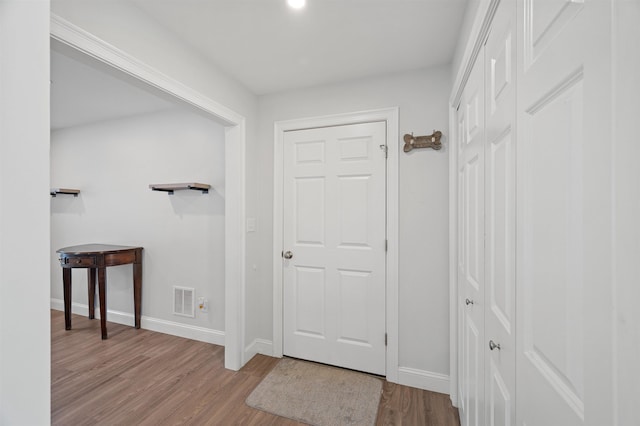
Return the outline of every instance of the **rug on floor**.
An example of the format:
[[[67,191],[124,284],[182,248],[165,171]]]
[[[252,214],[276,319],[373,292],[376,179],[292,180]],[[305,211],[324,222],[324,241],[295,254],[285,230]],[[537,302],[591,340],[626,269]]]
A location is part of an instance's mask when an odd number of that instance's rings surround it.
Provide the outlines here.
[[[382,380],[366,374],[310,362],[283,358],[252,392],[246,400],[247,405],[276,415],[317,426],[354,425],[374,425],[382,390]]]

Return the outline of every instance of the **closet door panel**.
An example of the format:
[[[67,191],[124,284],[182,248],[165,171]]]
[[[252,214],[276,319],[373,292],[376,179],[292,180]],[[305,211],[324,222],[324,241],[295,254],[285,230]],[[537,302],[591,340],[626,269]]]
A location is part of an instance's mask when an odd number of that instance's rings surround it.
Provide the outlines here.
[[[465,128],[466,122],[464,112],[465,108],[459,106],[457,112],[458,131],[457,136],[458,136],[457,183],[457,264],[458,290],[461,295],[465,290],[464,286],[465,264],[464,228],[465,206],[464,196],[465,192],[464,165],[463,148],[466,143],[466,132]],[[458,346],[459,350],[458,363],[459,378],[458,383],[458,391],[459,395],[458,402],[460,412],[465,412],[466,390],[465,381],[466,369],[464,359],[464,355],[466,352],[466,344],[464,341],[464,332],[466,329],[466,312],[462,309],[458,309]]]
[[[485,155],[485,229],[486,233],[485,252],[485,341],[483,347],[486,353],[485,374],[486,404],[486,425],[515,425],[515,283],[515,161],[516,139],[515,69],[516,65],[515,50],[515,21],[516,17],[515,2],[503,1],[496,12],[485,48],[485,78],[486,98],[485,121],[486,132]]]
[[[484,145],[485,138],[484,119],[484,52],[481,51],[464,90],[459,111],[462,109],[463,137],[460,154],[458,160],[459,168],[459,231],[461,245],[460,258],[458,266],[458,280],[460,300],[462,335],[461,355],[462,363],[461,420],[464,425],[475,426],[483,425],[485,412],[484,393],[484,308],[485,304],[484,271]]]
[[[464,359],[464,368],[463,385],[467,396],[465,408],[463,415],[465,425],[483,425],[484,421],[483,417],[484,413],[483,401],[484,387],[483,351],[481,338],[482,333],[477,327],[472,314],[465,314],[464,340],[465,344]]]
[[[608,146],[611,140],[610,67],[606,65],[610,51],[610,6],[608,1],[524,0],[519,3],[518,17],[521,21],[523,45],[518,58],[518,135],[517,230],[518,234],[517,355],[517,424],[538,425],[561,424],[566,426],[590,424],[612,424],[610,366],[611,298],[611,152]]]

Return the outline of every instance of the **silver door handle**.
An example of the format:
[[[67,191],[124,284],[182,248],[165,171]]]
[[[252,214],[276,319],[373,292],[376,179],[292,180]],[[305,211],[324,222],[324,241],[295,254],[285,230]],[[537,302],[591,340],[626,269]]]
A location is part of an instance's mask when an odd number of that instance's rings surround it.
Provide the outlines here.
[[[497,344],[491,340],[489,342],[489,347],[492,352],[495,349],[501,350],[500,344]]]
[[[283,253],[284,260],[285,259],[291,259],[293,257],[293,253],[291,251],[287,251]]]
[[[474,301],[467,298],[466,300],[465,298],[465,304],[468,305],[473,305],[474,303]]]

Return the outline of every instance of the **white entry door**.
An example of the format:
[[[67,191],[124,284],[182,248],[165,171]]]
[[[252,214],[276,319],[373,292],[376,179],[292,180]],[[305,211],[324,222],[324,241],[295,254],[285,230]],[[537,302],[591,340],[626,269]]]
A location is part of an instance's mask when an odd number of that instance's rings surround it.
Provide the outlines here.
[[[612,264],[611,249],[611,146],[612,142],[610,78],[611,6],[610,1],[546,0],[518,1],[518,18],[521,23],[518,60],[517,239],[517,393],[517,424],[531,426],[611,425],[611,277]]]
[[[286,132],[284,136],[283,241],[283,311],[283,351],[285,355],[377,374],[385,375],[385,283],[386,125],[384,121]]]

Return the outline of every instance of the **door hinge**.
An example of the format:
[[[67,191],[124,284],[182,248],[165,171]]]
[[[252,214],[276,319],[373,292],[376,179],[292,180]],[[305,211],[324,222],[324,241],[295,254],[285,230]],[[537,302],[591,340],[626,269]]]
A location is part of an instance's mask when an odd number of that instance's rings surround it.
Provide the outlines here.
[[[380,147],[380,149],[384,151],[385,157],[386,158],[388,158],[388,146],[386,144],[382,144],[378,146]]]
[[[388,337],[387,333],[385,333],[384,342],[385,346],[387,346],[388,342]]]
[[[388,250],[388,241],[389,240],[385,239],[385,252],[389,251]]]

